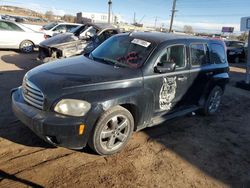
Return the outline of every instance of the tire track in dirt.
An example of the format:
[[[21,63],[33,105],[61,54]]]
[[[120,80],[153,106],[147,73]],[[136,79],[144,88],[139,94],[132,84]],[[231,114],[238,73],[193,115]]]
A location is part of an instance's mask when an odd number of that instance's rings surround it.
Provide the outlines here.
[[[55,160],[59,158],[72,153],[72,151],[70,150],[65,149],[61,148],[56,149],[58,150],[53,150],[49,149],[43,150],[36,152],[33,154],[26,157],[25,156],[16,158],[9,162],[5,163],[1,163],[1,169],[11,174],[17,174],[20,172],[24,171],[25,169],[29,169],[42,163],[47,162],[45,161]]]
[[[63,155],[52,158],[29,167],[21,171],[16,172],[15,175],[22,178],[30,180],[39,184],[48,186],[53,179],[66,179],[64,178],[68,176],[70,177],[71,172],[75,170],[77,167],[86,165],[87,163],[94,165],[97,161],[101,161],[106,162],[103,157],[86,154],[79,152],[73,151],[75,152],[71,152]],[[12,185],[10,181],[6,180],[5,179],[3,183],[4,183],[11,187]]]
[[[38,150],[30,152],[20,155],[10,158],[5,162],[11,162],[13,160],[24,157],[28,157],[28,156],[36,153],[39,152],[46,150],[47,149],[42,149]]]

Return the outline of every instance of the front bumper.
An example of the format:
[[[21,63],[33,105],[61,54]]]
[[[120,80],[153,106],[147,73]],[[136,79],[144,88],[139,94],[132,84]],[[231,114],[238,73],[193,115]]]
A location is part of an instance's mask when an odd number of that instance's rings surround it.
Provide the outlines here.
[[[58,58],[62,58],[62,54],[63,55],[61,50],[60,49],[52,48],[45,46],[43,46],[39,45],[38,58],[43,63],[48,63],[46,62],[57,60]]]
[[[27,104],[24,100],[22,95],[21,88],[19,88],[12,92],[12,109],[14,113],[20,120],[22,122],[28,127],[37,135],[44,140],[52,145],[65,147],[73,149],[81,149],[86,146],[88,140],[89,134],[92,129],[94,121],[91,121],[86,118],[72,117],[61,115],[54,112],[48,112],[42,111],[31,106]],[[83,135],[79,135],[79,127],[81,124],[85,124],[85,129]]]

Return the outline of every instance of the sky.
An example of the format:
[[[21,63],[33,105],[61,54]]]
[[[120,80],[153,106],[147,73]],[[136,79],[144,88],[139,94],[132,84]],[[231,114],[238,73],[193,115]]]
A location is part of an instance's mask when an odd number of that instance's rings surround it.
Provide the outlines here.
[[[185,25],[191,25],[196,32],[213,32],[220,33],[223,26],[234,27],[236,33],[239,33],[240,27],[240,17],[250,16],[250,0],[177,0],[176,7],[177,12],[174,21],[173,28],[177,30],[182,30]],[[156,26],[160,26],[169,27],[172,6],[173,0],[112,0],[113,2],[112,10],[114,14],[120,14],[124,22],[133,23],[134,13],[136,13],[136,21],[148,26],[154,26],[157,18]],[[68,1],[56,0],[24,0],[20,1],[16,0],[0,0],[0,5],[13,5],[32,9],[41,12],[45,12],[46,10],[50,10],[59,15],[70,14],[74,15],[78,12],[108,12],[108,0],[72,0]]]

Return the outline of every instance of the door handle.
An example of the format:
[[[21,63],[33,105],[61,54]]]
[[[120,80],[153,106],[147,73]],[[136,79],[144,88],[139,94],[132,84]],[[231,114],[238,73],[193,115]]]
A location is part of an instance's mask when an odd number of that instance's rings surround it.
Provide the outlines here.
[[[187,77],[185,76],[181,76],[176,79],[179,81],[186,81],[187,79]]]

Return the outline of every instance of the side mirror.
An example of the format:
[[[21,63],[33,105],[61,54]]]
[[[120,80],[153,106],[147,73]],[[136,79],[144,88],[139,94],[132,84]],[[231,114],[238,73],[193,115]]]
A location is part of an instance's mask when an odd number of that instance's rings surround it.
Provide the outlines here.
[[[155,72],[158,73],[165,73],[172,72],[174,71],[176,67],[176,63],[171,62],[167,62],[162,65],[159,63],[157,65],[154,69]]]

